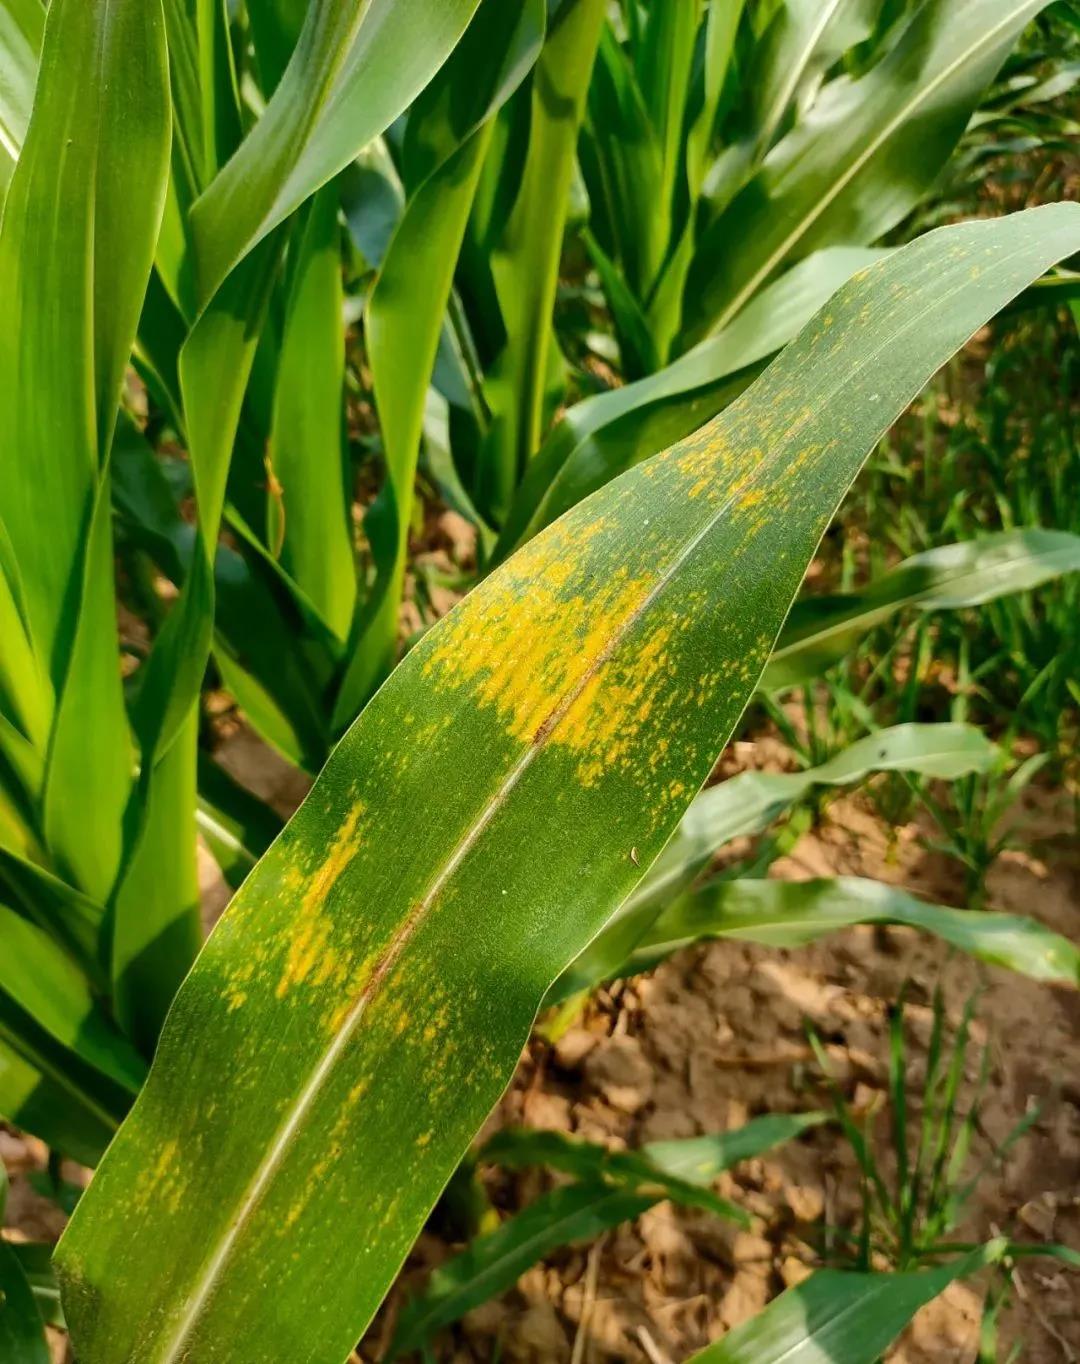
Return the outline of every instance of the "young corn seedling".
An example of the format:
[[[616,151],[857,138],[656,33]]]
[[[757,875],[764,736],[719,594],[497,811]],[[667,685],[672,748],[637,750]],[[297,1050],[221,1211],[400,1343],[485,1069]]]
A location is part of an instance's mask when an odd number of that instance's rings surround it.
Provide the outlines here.
[[[834,1262],[852,1264],[862,1273],[884,1264],[903,1274],[978,1248],[957,1241],[954,1234],[965,1221],[982,1178],[1005,1162],[1039,1115],[1035,1107],[1022,1116],[1000,1142],[991,1141],[980,1122],[980,1110],[989,1077],[989,1041],[979,1049],[972,1082],[970,1055],[978,995],[969,996],[951,1039],[948,1035],[944,998],[939,987],[934,993],[921,1092],[912,1106],[903,996],[890,1014],[888,1104],[890,1121],[887,1139],[874,1137],[874,1113],[857,1115],[832,1077],[828,1058],[818,1033],[809,1029],[810,1043],[833,1093],[835,1114],[856,1160],[862,1192],[862,1221],[854,1236],[834,1227],[825,1229]],[[1041,1255],[1080,1269],[1080,1253],[1053,1243],[1030,1243],[1010,1240],[996,1262],[995,1277],[986,1295],[980,1358],[991,1358],[997,1315],[1009,1291],[1011,1270],[1017,1260]],[[978,1138],[991,1148],[973,1169],[973,1157]]]

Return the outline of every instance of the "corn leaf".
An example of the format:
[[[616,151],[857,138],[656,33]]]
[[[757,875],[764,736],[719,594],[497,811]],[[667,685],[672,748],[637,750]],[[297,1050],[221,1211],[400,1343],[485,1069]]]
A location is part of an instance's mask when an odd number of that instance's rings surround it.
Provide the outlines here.
[[[736,35],[744,6],[744,0],[732,0],[726,5],[709,4],[704,45],[703,99],[688,135],[687,146],[687,176],[691,199],[697,199],[704,177],[712,142],[720,100],[734,49]]]
[[[14,166],[21,149],[29,119],[37,73],[45,13],[41,0],[3,0],[0,4],[0,209],[3,203]]]
[[[697,428],[746,388],[761,364],[788,342],[843,283],[884,253],[866,249],[830,248],[810,257],[760,293],[731,325],[653,375],[575,404],[553,430],[529,464],[492,557],[497,562],[576,503],[614,477]]]
[[[756,59],[748,81],[754,101],[753,130],[759,154],[769,148],[786,115],[798,99],[801,88],[821,74],[849,49],[869,36],[880,8],[873,0],[786,0],[777,13],[755,55]]]
[[[601,1180],[590,1180],[565,1186],[544,1194],[493,1232],[476,1239],[467,1250],[434,1271],[426,1295],[409,1303],[402,1314],[389,1357],[420,1348],[436,1331],[453,1322],[474,1307],[506,1290],[531,1266],[559,1248],[592,1239],[611,1228],[638,1217],[666,1196],[659,1189],[648,1194],[613,1186]]]
[[[590,197],[590,220],[613,266],[612,277],[621,280],[632,301],[645,298],[662,261],[671,220],[671,202],[662,202],[663,151],[634,72],[632,57],[621,47],[609,23],[602,32],[593,76],[589,86],[586,119],[581,142],[581,153],[592,190]],[[608,278],[601,279],[614,310],[616,301],[609,288]],[[620,328],[620,344],[625,353],[625,336]],[[588,174],[593,159],[597,164],[595,174]]]
[[[65,1324],[61,1308],[59,1287],[51,1266],[52,1244],[36,1242],[15,1242],[10,1245],[34,1296],[40,1314],[45,1324],[65,1328]]]
[[[448,56],[476,7],[477,0],[450,0],[433,14],[425,0],[373,0],[362,7],[344,0],[322,0],[309,8],[292,57],[266,109],[244,142],[194,205],[190,215],[197,318],[179,356],[179,379],[197,500],[198,538],[182,597],[169,616],[144,671],[135,714],[146,784],[190,717],[209,652],[215,608],[215,549],[222,518],[229,462],[267,305],[284,250],[284,220],[397,117]]]
[[[645,1144],[639,1151],[615,1151],[553,1130],[505,1129],[497,1133],[477,1152],[477,1160],[515,1170],[541,1164],[578,1178],[597,1177],[628,1185],[663,1183],[675,1200],[697,1207],[700,1194],[723,1171],[794,1137],[828,1119],[825,1113],[813,1112],[793,1115],[769,1114],[732,1131]],[[715,1201],[699,1205],[730,1216],[730,1205],[719,1206]]]
[[[983,911],[966,911],[927,903],[895,887],[863,878],[839,877],[797,882],[753,880],[719,881],[680,897],[659,917],[624,966],[626,975],[647,969],[676,949],[705,938],[732,938],[778,947],[797,947],[844,928],[861,923],[901,924],[921,929],[982,960],[1040,979],[1080,986],[1080,948],[1027,917]]]
[[[507,341],[486,378],[485,393],[494,418],[481,447],[476,499],[482,513],[497,524],[506,516],[513,489],[541,441],[551,365],[558,360],[552,316],[579,129],[604,17],[604,0],[571,0],[559,10],[532,77],[528,149],[516,197],[491,265]]]
[[[124,1016],[149,1051],[176,984],[193,956],[198,934],[191,891],[195,874],[189,857],[175,885],[153,875],[154,850],[168,829],[193,850],[195,818],[193,752],[193,710],[210,650],[215,609],[215,562],[230,456],[270,294],[286,243],[279,227],[293,210],[337,173],[367,141],[382,132],[450,53],[477,1],[455,0],[433,14],[417,0],[359,6],[338,0],[310,6],[294,55],[264,113],[237,151],[190,210],[195,323],[178,357],[178,375],[197,500],[197,538],[180,601],[173,607],[142,670],[134,717],[141,751],[141,791],[144,814],[135,851],[117,895],[113,964],[118,990],[131,1001]],[[244,679],[226,669],[228,681],[242,683]],[[198,32],[204,59],[207,34]],[[246,701],[252,688],[236,687]]]
[[[333,633],[342,640],[348,637],[356,595],[356,571],[344,449],[343,394],[345,360],[338,187],[333,182],[315,194],[306,212],[291,284],[275,386],[272,429],[266,459],[280,502],[271,498],[270,504],[281,508],[281,526],[268,539],[272,551]]]
[[[235,782],[217,763],[203,753],[198,758],[198,822],[200,834],[207,844],[225,878],[236,890],[281,829],[281,821],[271,809],[244,787]]]
[[[202,943],[195,837],[196,817],[196,746],[199,716],[193,708],[174,743],[149,771],[142,787],[143,805],[138,833],[112,903],[111,966],[115,1015],[123,1028],[149,1057],[174,993],[190,967]]]
[[[753,178],[702,236],[684,290],[684,346],[727,324],[780,267],[831,244],[870,244],[899,222],[934,181],[981,95],[1007,56],[1021,30],[1045,6],[1045,0],[930,0],[916,9],[896,43],[861,78],[829,81],[803,119],[782,139]]]
[[[642,1190],[658,1187],[664,1190],[662,1195],[682,1204],[707,1210],[748,1227],[750,1218],[742,1209],[711,1191],[709,1178],[686,1180],[671,1174],[646,1151],[612,1152],[600,1145],[581,1141],[558,1132],[511,1130],[496,1135],[479,1153],[478,1160],[515,1168],[539,1164],[563,1171],[581,1179],[600,1178],[615,1185]]]
[[[0,295],[11,325],[0,342],[0,387],[7,394],[34,394],[33,402],[5,402],[0,410],[0,455],[7,473],[0,486],[0,518],[19,577],[16,587],[46,698],[35,702],[53,707],[42,799],[45,840],[60,865],[97,899],[107,897],[120,866],[122,817],[130,786],[131,759],[117,657],[109,497],[108,458],[124,371],[131,348],[163,206],[169,142],[165,39],[159,3],[112,13],[105,4],[62,1],[49,7],[33,115],[7,197],[0,237]],[[142,192],[132,198],[129,180],[137,167]]]
[[[1005,1241],[995,1241],[949,1263],[930,1269],[898,1273],[864,1273],[822,1269],[796,1287],[788,1289],[759,1314],[693,1357],[689,1364],[787,1364],[874,1364],[917,1312],[953,1282],[999,1262],[1006,1250]]]
[[[243,258],[319,188],[348,165],[354,156],[397,118],[440,67],[464,32],[479,0],[448,0],[434,7],[426,0],[320,0],[310,6],[291,58],[262,117],[195,206],[192,213],[199,303],[203,309]]]
[[[58,1255],[75,1346],[85,1364],[140,1358],[150,1364],[230,1358],[239,1339],[251,1356],[344,1358],[372,1315],[444,1183],[512,1073],[545,990],[627,895],[666,842],[749,698],[803,573],[840,497],[880,434],[939,366],[988,316],[1080,242],[1080,207],[1062,204],[933,233],[879,263],[844,289],[746,395],[701,434],[632,471],[557,522],[487,580],[418,643],[337,746],[310,796],[235,897],[173,1003],[146,1087],[72,1219]],[[328,1257],[339,1273],[336,1293],[321,1291]],[[214,1103],[195,1098],[212,1084]]]
[[[145,1066],[126,1038],[112,1026],[92,994],[89,981],[50,936],[7,907],[0,904],[0,993],[35,1021],[44,1031],[134,1096],[145,1077]]]
[[[802,598],[794,606],[760,684],[766,690],[790,687],[815,679],[853,648],[867,631],[908,606],[923,610],[954,609],[979,605],[1005,595],[1034,588],[1063,574],[1080,570],[1080,537],[1065,531],[1037,528],[992,533],[959,543],[937,547],[909,557],[860,593]]]
[[[0,993],[0,1110],[8,1122],[38,1135],[52,1147],[85,1164],[96,1164],[130,1106],[131,1096],[127,1088],[115,1085],[97,1068],[84,1064],[76,1055],[56,1041],[4,995]]]

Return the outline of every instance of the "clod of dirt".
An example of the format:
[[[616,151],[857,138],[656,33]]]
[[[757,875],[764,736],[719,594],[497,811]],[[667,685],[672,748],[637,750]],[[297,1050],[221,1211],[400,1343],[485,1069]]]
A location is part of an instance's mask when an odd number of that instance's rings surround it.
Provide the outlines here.
[[[637,1113],[651,1098],[654,1082],[654,1072],[636,1038],[626,1035],[609,1038],[588,1056],[585,1066],[586,1082],[615,1109],[628,1114]]]
[[[595,1032],[582,1027],[569,1029],[554,1046],[554,1055],[557,1065],[568,1071],[577,1070],[588,1055],[595,1048],[601,1037]]]
[[[538,1301],[527,1308],[515,1320],[504,1338],[505,1358],[515,1364],[540,1364],[566,1358],[569,1350],[568,1340],[553,1304],[547,1301]]]
[[[750,1319],[764,1309],[771,1295],[768,1279],[750,1270],[740,1270],[736,1274],[720,1305],[719,1319],[726,1328],[731,1329]]]
[[[1052,1194],[1047,1193],[1039,1196],[1024,1204],[1019,1210],[1018,1215],[1022,1222],[1044,1240],[1049,1241],[1053,1239],[1057,1212],[1056,1200]]]

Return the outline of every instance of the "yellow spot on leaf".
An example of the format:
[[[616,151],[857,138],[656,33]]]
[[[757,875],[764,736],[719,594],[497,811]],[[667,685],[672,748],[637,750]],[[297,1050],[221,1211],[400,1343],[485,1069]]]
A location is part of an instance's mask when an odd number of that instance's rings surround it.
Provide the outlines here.
[[[353,807],[340,827],[323,862],[306,880],[306,887],[298,916],[298,923],[288,947],[283,971],[275,990],[277,998],[284,998],[292,987],[312,977],[317,985],[336,977],[341,965],[330,944],[333,922],[324,910],[324,903],[331,890],[358,850],[360,842],[359,825],[365,808],[359,803]]]

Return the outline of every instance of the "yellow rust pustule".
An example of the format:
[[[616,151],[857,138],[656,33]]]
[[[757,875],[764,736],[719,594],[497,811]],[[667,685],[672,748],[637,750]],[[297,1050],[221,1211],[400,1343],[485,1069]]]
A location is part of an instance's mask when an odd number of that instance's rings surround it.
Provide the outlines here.
[[[339,966],[330,942],[334,924],[323,908],[326,898],[359,849],[361,838],[361,821],[364,811],[363,803],[357,803],[351,809],[339,829],[324,860],[304,881],[305,889],[285,959],[283,970],[274,992],[279,999],[284,998],[292,988],[310,978],[316,985],[335,977]]]

